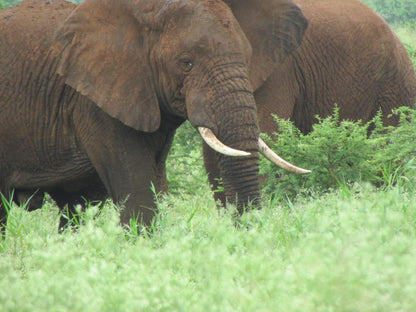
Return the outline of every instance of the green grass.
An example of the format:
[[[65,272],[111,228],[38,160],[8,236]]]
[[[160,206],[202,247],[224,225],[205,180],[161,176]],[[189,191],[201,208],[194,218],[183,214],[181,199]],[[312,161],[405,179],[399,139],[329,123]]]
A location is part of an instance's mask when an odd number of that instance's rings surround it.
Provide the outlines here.
[[[312,196],[299,199],[296,203],[271,203],[261,211],[252,211],[243,217],[241,226],[235,227],[229,211],[218,212],[208,190],[197,195],[183,194],[171,195],[161,199],[159,205],[161,212],[153,233],[143,236],[137,236],[119,226],[117,210],[109,203],[96,218],[97,208],[91,207],[82,217],[84,224],[77,230],[57,234],[58,212],[55,206],[48,204],[41,210],[29,213],[13,205],[9,218],[13,221],[9,232],[1,246],[0,263],[0,311],[378,311],[413,311],[416,303],[416,195],[396,186],[381,192],[368,185],[357,184],[345,190],[339,190],[316,198]]]

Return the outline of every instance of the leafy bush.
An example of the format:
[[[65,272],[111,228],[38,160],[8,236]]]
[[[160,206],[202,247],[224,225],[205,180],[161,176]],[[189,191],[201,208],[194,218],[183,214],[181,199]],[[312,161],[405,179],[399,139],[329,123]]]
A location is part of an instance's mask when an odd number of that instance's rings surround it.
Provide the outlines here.
[[[414,0],[363,0],[361,1],[370,6],[378,13],[389,23],[395,23],[407,25],[416,28],[416,6]]]
[[[400,127],[383,127],[380,115],[370,122],[364,125],[361,121],[339,121],[339,109],[336,109],[333,115],[323,119],[318,118],[319,122],[315,124],[311,133],[304,135],[289,121],[275,117],[280,133],[274,133],[272,137],[265,135],[266,140],[276,151],[284,150],[283,157],[304,168],[312,169],[312,173],[307,175],[297,175],[285,172],[266,161],[262,161],[261,172],[266,175],[265,192],[283,198],[288,197],[292,199],[298,194],[304,192],[322,193],[335,188],[344,187],[348,184],[365,181],[380,187],[388,187],[405,181],[414,184],[414,178],[408,177],[409,171],[415,172],[414,160],[416,156],[416,124],[416,110],[406,107],[395,110],[395,114],[400,114]],[[375,128],[368,137],[370,127]]]
[[[0,0],[0,8],[3,8],[10,7],[16,5],[23,0]],[[2,6],[3,4],[3,7]]]
[[[23,1],[24,0],[0,0],[0,9],[2,9],[8,7],[14,6]],[[66,0],[77,4],[83,2],[83,0]]]
[[[400,39],[403,44],[405,47],[409,55],[416,70],[416,40],[415,42],[416,34],[416,27],[412,29],[412,28],[406,26],[400,25],[393,25],[393,30]]]
[[[199,192],[201,187],[204,188],[208,188],[207,176],[203,167],[202,144],[202,139],[189,122],[185,122],[177,131],[167,160],[167,173],[169,184],[169,192],[173,194],[177,194],[183,191],[189,194],[194,194]]]
[[[408,52],[413,64],[416,70],[416,47],[413,46],[409,44],[404,43],[404,45],[406,48],[407,52]]]
[[[413,65],[416,71],[416,44],[409,43],[405,41],[403,41],[403,43],[412,61]],[[414,32],[413,36],[414,35],[416,35],[416,26]]]

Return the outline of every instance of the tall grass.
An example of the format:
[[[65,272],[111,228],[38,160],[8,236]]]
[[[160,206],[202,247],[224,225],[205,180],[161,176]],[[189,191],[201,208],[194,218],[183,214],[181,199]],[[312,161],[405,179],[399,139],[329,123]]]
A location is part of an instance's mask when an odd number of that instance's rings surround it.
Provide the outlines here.
[[[58,221],[56,208],[49,204],[41,210],[29,214],[14,206],[11,212],[12,216],[24,219],[22,232],[18,235],[7,235],[1,247],[0,268],[0,311],[412,311],[416,305],[416,274],[416,206],[415,195],[396,187],[382,193],[367,185],[356,185],[347,192],[339,190],[314,199],[305,198],[293,204],[289,202],[269,205],[262,210],[248,213],[244,216],[240,227],[236,227],[228,210],[218,213],[209,192],[196,195],[168,196],[160,200],[159,206],[161,213],[156,225],[157,230],[145,237],[134,235],[119,226],[117,212],[109,203],[96,218],[97,208],[92,207],[83,214],[84,224],[75,232],[69,230],[60,235],[56,231]]]

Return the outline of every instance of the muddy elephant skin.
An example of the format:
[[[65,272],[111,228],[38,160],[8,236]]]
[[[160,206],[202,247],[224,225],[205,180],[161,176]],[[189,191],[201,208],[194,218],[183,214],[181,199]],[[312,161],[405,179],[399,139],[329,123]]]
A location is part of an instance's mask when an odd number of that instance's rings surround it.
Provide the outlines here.
[[[245,157],[219,156],[219,166],[224,178],[226,197],[241,210],[251,202],[258,203],[259,193],[258,170],[258,145],[259,130],[253,92],[248,75],[252,52],[251,45],[228,6],[220,0],[87,0],[78,6],[61,0],[44,1],[28,0],[13,8],[0,11],[0,191],[7,197],[13,193],[16,201],[25,201],[35,191],[35,203],[44,192],[49,193],[61,209],[67,205],[71,211],[76,204],[82,204],[84,200],[99,200],[110,196],[114,201],[125,205],[120,215],[121,222],[127,224],[132,216],[146,225],[150,224],[156,212],[152,183],[157,193],[167,191],[165,162],[176,128],[187,119],[195,127],[209,128],[225,145],[251,154]],[[299,45],[307,22],[298,7],[288,0],[276,0],[275,5],[282,8],[276,15],[269,15],[259,24],[259,31],[268,38],[264,51],[274,58],[289,54]],[[275,35],[280,28],[285,30],[287,45]],[[0,218],[4,224],[6,220],[5,209],[0,207]],[[66,219],[61,219],[60,228],[65,225]]]
[[[273,11],[273,1],[267,2],[257,0],[257,4],[249,5],[243,1],[227,0],[232,10],[253,47],[253,56],[249,75],[253,86],[261,132],[272,134],[278,130],[271,114],[290,120],[304,133],[310,132],[317,116],[325,117],[333,113],[335,103],[339,106],[341,119],[370,121],[380,109],[383,114],[384,125],[396,125],[398,120],[394,118],[387,118],[393,108],[404,106],[413,106],[416,101],[416,80],[413,66],[406,50],[403,45],[387,24],[372,10],[357,0],[295,0],[308,20],[308,26],[299,48],[287,57],[284,62],[276,62],[262,54],[261,47],[262,37],[255,31],[256,9],[260,7],[269,12]],[[204,144],[204,157],[211,184],[216,188],[218,179],[221,175],[214,152]],[[225,201],[221,193],[216,193],[216,197]]]

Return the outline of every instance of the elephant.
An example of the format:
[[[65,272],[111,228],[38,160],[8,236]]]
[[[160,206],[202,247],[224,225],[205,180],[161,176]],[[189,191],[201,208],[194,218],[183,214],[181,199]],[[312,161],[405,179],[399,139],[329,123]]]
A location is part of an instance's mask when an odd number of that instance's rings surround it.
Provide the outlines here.
[[[257,22],[256,8],[262,5],[265,10],[273,11],[273,7],[257,0],[258,4],[234,0],[228,0],[227,2],[253,47],[252,65],[249,74],[257,107],[260,131],[271,135],[279,132],[272,114],[290,120],[305,134],[311,131],[317,115],[325,117],[333,113],[334,105],[338,106],[340,119],[369,121],[381,110],[384,125],[397,125],[398,119],[388,117],[393,108],[401,106],[413,106],[416,101],[416,80],[413,66],[405,48],[384,20],[371,9],[357,0],[295,0],[308,20],[308,25],[299,48],[288,56],[284,63],[274,62],[258,50],[263,35],[255,30]],[[218,165],[218,155],[204,143],[204,163],[213,189],[218,189],[219,183],[222,173]],[[215,198],[224,203],[225,199],[221,192],[215,191]]]
[[[224,187],[227,198],[241,211],[250,205],[260,205],[258,172],[259,152],[264,152],[263,142],[259,137],[256,106],[248,73],[253,49],[227,4],[219,0],[88,0],[78,5],[61,0],[26,0],[17,6],[0,12],[0,192],[20,202],[30,199],[30,194],[35,193],[34,203],[40,202],[41,195],[47,192],[62,210],[65,206],[71,211],[85,200],[102,200],[109,197],[124,208],[120,212],[120,224],[128,224],[133,217],[147,227],[158,213],[153,194],[167,192],[166,159],[176,130],[186,119],[199,131],[203,139],[220,153],[219,164],[224,175]],[[263,11],[255,30],[263,35],[262,52],[275,60],[283,60],[299,46],[308,23],[298,6],[290,0],[264,0],[273,4],[274,12]],[[0,218],[4,228],[7,221],[6,209],[0,207]],[[65,227],[67,220],[62,217],[58,227]],[[39,205],[29,202],[29,210],[37,209]]]

